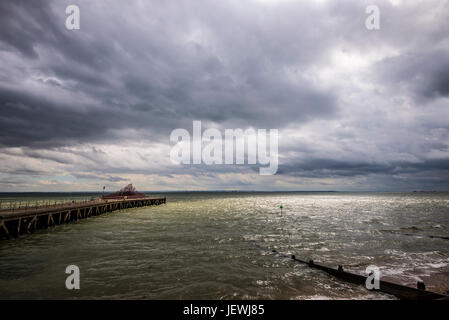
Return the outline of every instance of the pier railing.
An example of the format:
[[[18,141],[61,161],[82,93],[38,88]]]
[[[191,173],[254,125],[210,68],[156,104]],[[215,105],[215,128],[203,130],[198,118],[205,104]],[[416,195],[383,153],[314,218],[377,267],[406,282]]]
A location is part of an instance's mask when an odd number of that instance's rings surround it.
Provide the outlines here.
[[[0,201],[0,213],[5,212],[27,210],[34,210],[44,208],[51,208],[62,207],[73,204],[76,205],[94,203],[105,201],[100,199],[80,200],[66,199],[64,200],[51,201],[47,200],[41,201],[37,200],[33,201],[28,201],[24,202],[20,201]]]

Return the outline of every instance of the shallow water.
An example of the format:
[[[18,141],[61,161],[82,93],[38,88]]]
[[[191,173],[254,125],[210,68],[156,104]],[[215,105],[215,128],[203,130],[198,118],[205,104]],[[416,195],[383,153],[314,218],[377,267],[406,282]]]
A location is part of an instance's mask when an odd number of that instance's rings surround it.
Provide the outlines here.
[[[0,241],[0,298],[62,299],[130,299],[388,299],[394,297],[368,292],[362,287],[344,283],[325,274],[276,255],[272,249],[332,266],[343,264],[347,270],[363,273],[368,265],[378,266],[384,279],[412,286],[420,279],[425,281],[429,289],[441,292],[449,289],[449,240],[427,236],[449,237],[449,193],[193,193],[167,193],[167,205],[118,211],[41,231],[15,239]],[[88,198],[86,194],[35,195],[0,195],[4,201],[17,200]],[[71,264],[77,265],[81,272],[81,290],[67,290],[65,286],[65,267]],[[281,216],[279,207],[282,203],[284,209]]]

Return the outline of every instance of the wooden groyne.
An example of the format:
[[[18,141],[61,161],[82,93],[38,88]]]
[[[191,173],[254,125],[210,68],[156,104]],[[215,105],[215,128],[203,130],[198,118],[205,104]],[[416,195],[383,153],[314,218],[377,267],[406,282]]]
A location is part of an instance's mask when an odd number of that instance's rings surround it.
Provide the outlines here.
[[[379,289],[373,289],[373,291],[378,291],[392,295],[402,300],[447,300],[449,297],[443,294],[427,291],[423,282],[417,282],[417,288],[414,288],[382,280],[379,280]],[[304,264],[312,268],[323,271],[341,280],[351,283],[365,286],[368,277],[361,275],[352,273],[345,271],[341,265],[336,269],[315,263],[313,260],[306,261],[296,258],[295,255],[289,255],[282,254],[274,250],[271,251],[281,255],[286,258],[290,258],[294,261]]]
[[[89,201],[68,203],[60,205],[53,205],[41,206],[13,209],[0,210],[0,239],[7,239],[25,234],[33,233],[35,230],[48,228],[57,225],[64,224],[109,212],[125,209],[139,207],[158,205],[167,203],[165,197],[156,198],[148,197],[127,199],[125,196],[123,199],[98,199]]]

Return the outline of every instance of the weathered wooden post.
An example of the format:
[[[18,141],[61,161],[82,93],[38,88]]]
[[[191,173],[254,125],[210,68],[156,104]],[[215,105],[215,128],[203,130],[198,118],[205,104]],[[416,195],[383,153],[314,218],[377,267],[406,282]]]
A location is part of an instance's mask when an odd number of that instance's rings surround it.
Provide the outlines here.
[[[417,289],[422,290],[426,290],[426,287],[423,281],[418,281],[417,284]]]

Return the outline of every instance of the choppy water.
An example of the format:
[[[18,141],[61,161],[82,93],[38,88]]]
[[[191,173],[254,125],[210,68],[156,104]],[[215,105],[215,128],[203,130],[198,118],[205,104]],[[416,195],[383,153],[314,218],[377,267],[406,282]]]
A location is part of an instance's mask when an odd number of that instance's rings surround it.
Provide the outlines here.
[[[363,272],[368,265],[379,265],[383,278],[413,286],[419,278],[426,282],[428,289],[443,292],[449,289],[449,240],[427,236],[449,237],[449,193],[167,193],[167,205],[132,209],[115,212],[42,231],[16,239],[0,242],[0,298],[96,299],[100,298],[129,299],[312,299],[320,298],[342,299],[383,299],[392,297],[369,292],[360,287],[341,282],[321,272],[277,256],[271,249],[334,266],[342,263],[349,270]],[[65,267],[72,263],[81,269],[81,289],[69,291],[65,287]],[[72,194],[48,195],[30,195],[22,200],[75,198]],[[4,201],[17,200],[17,195],[1,195]],[[77,198],[84,199],[90,196],[78,194]],[[284,208],[281,216],[279,207],[282,203]]]

